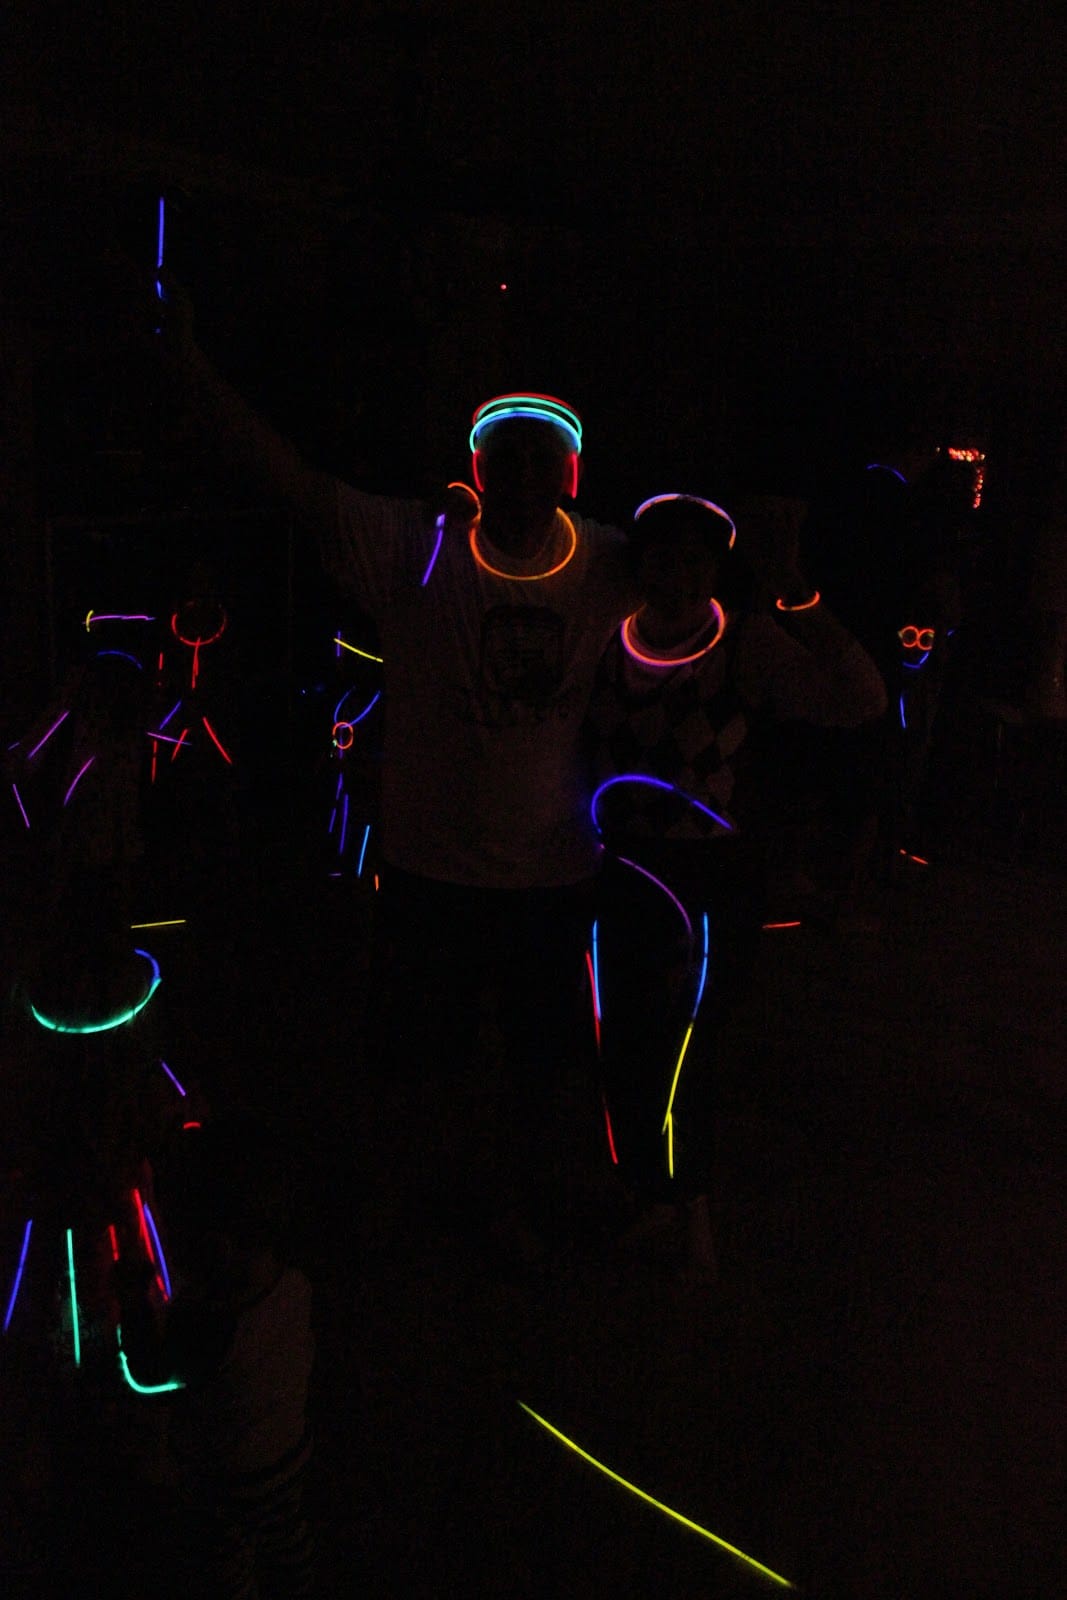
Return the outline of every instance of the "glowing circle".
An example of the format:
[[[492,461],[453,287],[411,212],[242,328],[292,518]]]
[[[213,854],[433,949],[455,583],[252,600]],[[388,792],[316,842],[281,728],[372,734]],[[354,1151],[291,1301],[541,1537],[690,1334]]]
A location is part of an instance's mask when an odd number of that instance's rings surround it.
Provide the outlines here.
[[[144,995],[135,1005],[101,1022],[77,1024],[66,1023],[45,1016],[30,1002],[30,1009],[34,1017],[43,1028],[60,1033],[75,1034],[88,1034],[109,1031],[132,1021],[147,1005],[161,982],[159,965],[148,952],[136,949],[135,953],[149,963],[152,973]]]

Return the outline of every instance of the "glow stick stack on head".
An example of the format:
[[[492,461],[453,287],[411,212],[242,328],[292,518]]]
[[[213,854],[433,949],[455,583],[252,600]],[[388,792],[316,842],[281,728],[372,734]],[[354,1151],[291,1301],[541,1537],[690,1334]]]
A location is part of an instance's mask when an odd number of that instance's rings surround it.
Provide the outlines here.
[[[578,493],[579,461],[582,449],[582,424],[576,411],[558,398],[536,393],[514,392],[495,397],[481,404],[473,414],[469,443],[472,454],[472,471],[479,493],[485,488],[481,460],[486,432],[494,425],[511,420],[529,420],[551,424],[560,434],[568,446],[570,457],[567,492],[572,498]]]

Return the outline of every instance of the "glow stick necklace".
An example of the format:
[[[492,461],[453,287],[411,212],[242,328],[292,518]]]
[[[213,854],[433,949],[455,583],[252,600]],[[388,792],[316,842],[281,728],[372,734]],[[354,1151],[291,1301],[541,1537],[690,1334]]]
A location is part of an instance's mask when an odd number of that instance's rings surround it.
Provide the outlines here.
[[[569,564],[577,549],[578,537],[573,521],[561,508],[557,508],[556,519],[562,519],[569,537],[569,547],[561,560],[551,567],[537,574],[519,574],[505,571],[491,565],[478,550],[477,533],[480,523],[480,514],[472,523],[469,536],[470,550],[478,566],[491,575],[508,581],[525,582],[541,581],[557,574]]]
[[[718,645],[726,629],[726,615],[722,607],[716,599],[710,598],[709,603],[716,629],[710,641],[693,653],[680,656],[648,653],[648,645],[639,648],[637,622],[641,611],[633,613],[621,624],[620,635],[623,646],[632,659],[647,667],[667,669],[681,666],[699,660]]]

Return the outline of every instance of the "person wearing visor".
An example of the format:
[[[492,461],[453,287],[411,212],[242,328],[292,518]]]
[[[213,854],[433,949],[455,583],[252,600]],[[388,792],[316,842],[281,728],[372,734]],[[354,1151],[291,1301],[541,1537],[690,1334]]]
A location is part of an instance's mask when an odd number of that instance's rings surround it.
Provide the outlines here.
[[[381,787],[383,1010],[381,1041],[391,1076],[407,1072],[412,1083],[411,1128],[432,1118],[421,1085],[451,1081],[473,1054],[486,983],[496,988],[504,1045],[511,1154],[502,1161],[525,1191],[520,1169],[551,1173],[553,1137],[547,1125],[551,1078],[575,1048],[573,1010],[580,1004],[592,887],[601,851],[590,817],[583,725],[597,663],[614,630],[635,603],[623,534],[562,507],[577,493],[583,437],[580,416],[564,401],[531,391],[499,395],[477,407],[469,436],[474,489],[454,484],[436,504],[369,494],[311,466],[242,400],[193,342],[189,305],[173,280],[165,279],[164,354],[197,414],[224,446],[229,461],[264,492],[286,503],[316,538],[328,578],[377,624],[383,665],[384,740]],[[458,1177],[444,1114],[417,1154],[426,1186],[449,1192]]]
[[[637,507],[629,537],[642,604],[620,624],[601,662],[589,713],[601,781],[591,809],[607,848],[591,962],[608,1126],[614,1158],[644,1220],[670,1221],[677,1209],[686,1216],[691,1266],[706,1276],[715,1270],[707,1197],[713,1165],[714,1040],[750,969],[765,912],[762,862],[733,809],[738,764],[753,718],[801,719],[824,726],[854,726],[885,711],[885,686],[872,660],[827,609],[798,566],[801,503],[769,498],[752,502],[740,522],[748,563],[736,551],[737,527],[727,511],[700,496],[667,492]],[[752,607],[753,574],[772,601],[769,611]]]

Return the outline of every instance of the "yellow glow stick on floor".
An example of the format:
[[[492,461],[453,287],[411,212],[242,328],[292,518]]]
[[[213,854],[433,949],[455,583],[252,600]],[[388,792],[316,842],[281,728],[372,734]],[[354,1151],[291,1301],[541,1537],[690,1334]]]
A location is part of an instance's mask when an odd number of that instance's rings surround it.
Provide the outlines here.
[[[170,926],[185,925],[187,919],[170,919],[162,921],[134,923],[130,925],[131,930],[137,930]]]
[[[793,1589],[792,1583],[708,1530],[650,1495],[625,1479],[584,1450],[520,1400],[518,1405],[548,1432],[583,1459],[616,1483],[737,1558],[781,1587]]]

